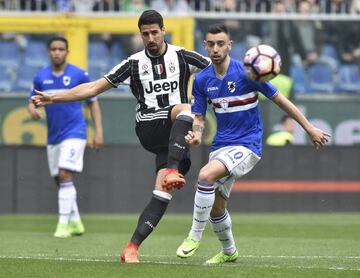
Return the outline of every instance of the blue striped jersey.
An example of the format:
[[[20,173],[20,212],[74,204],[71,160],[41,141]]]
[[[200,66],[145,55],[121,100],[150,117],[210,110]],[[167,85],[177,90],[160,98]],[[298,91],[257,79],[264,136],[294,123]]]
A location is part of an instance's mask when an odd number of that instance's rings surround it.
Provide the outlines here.
[[[217,121],[217,131],[212,144],[212,151],[227,146],[241,145],[247,147],[261,157],[263,127],[260,112],[258,106],[259,102],[258,95],[260,92],[270,99],[278,93],[276,88],[268,82],[261,83],[250,80],[247,76],[242,64],[238,60],[231,59],[228,69],[225,75],[220,77],[215,73],[214,66],[210,65],[196,75],[193,85],[193,90],[194,102],[192,106],[192,113],[205,116],[207,108],[207,103],[210,103],[214,111]]]

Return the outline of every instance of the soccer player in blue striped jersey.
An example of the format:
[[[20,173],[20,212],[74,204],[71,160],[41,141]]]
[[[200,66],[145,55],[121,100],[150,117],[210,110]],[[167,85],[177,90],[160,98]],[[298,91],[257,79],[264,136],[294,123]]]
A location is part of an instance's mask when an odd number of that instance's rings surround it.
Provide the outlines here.
[[[199,172],[194,202],[193,220],[191,229],[188,236],[175,252],[179,258],[187,258],[192,256],[199,247],[201,238],[206,225],[209,220],[216,235],[222,246],[222,251],[205,262],[209,264],[215,264],[233,262],[239,257],[232,232],[230,215],[227,209],[227,204],[234,181],[251,171],[260,159],[262,152],[262,124],[260,112],[258,106],[258,94],[261,93],[274,102],[292,117],[305,129],[316,148],[323,146],[328,140],[330,135],[315,127],[308,121],[298,109],[273,86],[267,82],[261,83],[250,80],[240,62],[230,58],[229,54],[232,44],[227,29],[224,25],[211,25],[206,34],[205,45],[213,64],[200,72],[196,77],[193,84],[194,103],[191,110],[195,115],[192,131],[189,131],[185,138],[190,145],[200,145],[204,128],[208,99],[214,111],[217,121],[217,131],[212,144],[208,162]]]
[[[71,103],[50,105],[45,108],[48,131],[47,146],[47,154],[50,173],[55,180],[58,187],[58,204],[59,218],[57,228],[53,236],[60,238],[65,238],[75,235],[80,235],[84,233],[84,227],[81,221],[76,198],[77,193],[73,180],[73,174],[76,172],[81,172],[83,168],[83,157],[86,145],[87,132],[86,131],[86,121],[83,114],[81,101]],[[65,61],[68,54],[68,43],[66,39],[62,37],[54,37],[48,43],[48,51],[51,64],[38,72],[34,79],[31,96],[35,95],[35,90],[40,90],[52,94],[64,91],[86,82],[90,81],[87,72]],[[103,145],[103,136],[100,107],[96,97],[86,99],[91,111],[91,113],[95,128],[95,134],[93,140],[93,145],[97,150]],[[41,114],[30,100],[28,107],[29,113],[34,120],[40,120]]]

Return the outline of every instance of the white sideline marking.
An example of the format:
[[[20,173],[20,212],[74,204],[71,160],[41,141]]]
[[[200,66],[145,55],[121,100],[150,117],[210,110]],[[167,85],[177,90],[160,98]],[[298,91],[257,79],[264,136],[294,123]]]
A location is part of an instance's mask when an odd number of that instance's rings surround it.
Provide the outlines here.
[[[114,259],[79,258],[49,257],[45,254],[37,254],[33,256],[12,256],[0,255],[0,259],[31,259],[42,260],[65,261],[90,262],[100,262],[111,263],[118,262],[117,257],[119,255],[110,255],[108,254],[103,257],[110,257]],[[293,259],[345,259],[356,260],[360,259],[360,256],[286,256],[256,255],[243,255],[239,258],[270,258]],[[335,270],[356,271],[360,271],[360,268],[334,267],[308,266],[298,266],[276,265],[270,265],[264,264],[266,265],[251,265],[255,267],[268,268],[279,268],[283,267],[286,268],[309,269],[322,269]],[[169,265],[199,265],[194,263],[177,262],[160,261],[142,260],[141,263],[151,263]],[[220,267],[238,267],[242,265],[236,264],[225,264]],[[156,257],[162,257],[167,258],[170,256],[163,255],[159,255]],[[140,257],[153,257],[150,255],[140,255]],[[217,267],[217,265],[213,265],[215,266],[210,267]],[[79,255],[75,254],[75,256],[81,256]],[[208,265],[204,265],[208,267]]]

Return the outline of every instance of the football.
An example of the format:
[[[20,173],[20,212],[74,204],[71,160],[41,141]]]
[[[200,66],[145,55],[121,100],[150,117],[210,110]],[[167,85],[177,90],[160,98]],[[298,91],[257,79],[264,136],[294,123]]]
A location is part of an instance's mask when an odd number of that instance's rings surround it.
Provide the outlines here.
[[[248,75],[250,79],[257,81],[262,82],[268,81],[272,79],[280,73],[281,65],[281,57],[274,48],[268,45],[263,44],[251,48],[245,53],[244,60],[244,66]]]

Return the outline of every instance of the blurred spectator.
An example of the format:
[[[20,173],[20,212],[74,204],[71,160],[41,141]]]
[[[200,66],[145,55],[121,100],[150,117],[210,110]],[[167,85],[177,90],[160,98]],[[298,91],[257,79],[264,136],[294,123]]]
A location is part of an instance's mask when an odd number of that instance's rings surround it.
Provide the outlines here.
[[[359,14],[360,12],[360,0],[353,0],[352,3],[351,7],[351,11],[352,13],[356,13]]]
[[[44,0],[20,0],[20,9],[23,10],[27,10],[36,11],[34,10],[41,11],[45,11],[49,9],[48,4],[47,6],[48,1]]]
[[[145,0],[120,0],[120,2],[119,2],[121,6],[123,11],[130,12],[135,12],[139,13],[144,11],[150,9],[149,4],[148,6]]]
[[[151,3],[151,8],[156,10],[161,13],[174,12],[180,12],[182,13],[187,12],[191,10],[186,0],[153,0]]]
[[[293,37],[295,52],[300,55],[303,65],[307,66],[314,63],[319,57],[318,53],[317,46],[318,41],[320,32],[317,31],[321,29],[321,27],[318,22],[310,20],[304,21],[298,21],[294,22],[294,32]],[[300,14],[307,14],[311,13],[312,5],[309,1],[305,0],[300,2],[297,11]]]
[[[75,0],[77,1],[73,1],[74,11],[79,12],[90,12],[94,9],[93,8],[97,1],[95,0]]]
[[[93,7],[93,11],[119,11],[121,10],[121,6],[120,5],[117,1],[113,0],[97,0],[94,6]]]
[[[293,144],[294,138],[295,121],[289,116],[288,115],[284,115],[281,120],[280,124],[279,124],[274,127],[275,131],[271,134],[269,136],[266,141],[267,145],[276,146],[284,146]]]
[[[329,0],[327,1],[326,2],[325,9],[326,13],[350,13],[351,5],[351,0]]]
[[[72,1],[70,0],[55,0],[55,2],[56,10],[65,13],[71,13],[73,9],[72,5]]]
[[[262,28],[263,38],[264,43],[268,44],[274,47],[279,53],[282,59],[282,65],[281,72],[285,74],[289,74],[289,70],[290,66],[292,53],[294,52],[293,39],[293,31],[294,25],[292,21],[284,20],[274,20],[266,23],[267,24],[262,24]],[[296,7],[293,2],[294,6],[289,5],[291,1],[284,1],[278,0],[275,4],[273,13],[280,15],[289,11]]]

